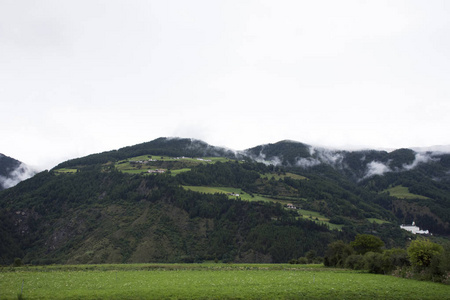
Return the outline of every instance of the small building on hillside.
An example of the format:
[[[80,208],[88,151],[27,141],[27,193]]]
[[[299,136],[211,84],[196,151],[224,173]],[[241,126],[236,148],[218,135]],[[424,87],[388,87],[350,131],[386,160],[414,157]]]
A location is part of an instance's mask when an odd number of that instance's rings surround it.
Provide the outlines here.
[[[232,196],[238,197],[241,195],[237,193],[227,193],[227,195]]]
[[[296,209],[298,208],[291,203],[289,203],[285,206],[289,209]]]
[[[160,174],[165,172],[165,170],[161,169],[152,169],[148,170],[148,173],[160,173]]]
[[[417,226],[416,226],[414,221],[413,220],[412,225],[400,225],[400,228],[408,231],[414,234],[430,234],[428,230],[422,230]]]

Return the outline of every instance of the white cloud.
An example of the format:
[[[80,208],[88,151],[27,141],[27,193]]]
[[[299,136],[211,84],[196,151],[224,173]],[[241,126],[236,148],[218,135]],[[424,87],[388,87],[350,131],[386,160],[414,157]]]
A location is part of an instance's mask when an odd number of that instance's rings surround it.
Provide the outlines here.
[[[12,187],[16,185],[20,182],[29,178],[33,176],[37,173],[37,171],[30,167],[24,164],[22,164],[14,170],[9,173],[7,177],[1,176],[0,174],[0,186],[1,186],[6,189]]]
[[[0,114],[0,150],[27,163],[47,168],[64,159],[142,142],[162,136],[177,136],[199,138],[216,145],[242,149],[286,139],[338,148],[358,145],[379,149],[450,144],[448,133],[450,106],[449,101],[450,61],[449,12],[444,1],[422,2],[362,1],[174,1],[86,1],[0,1],[0,96],[2,103]]]
[[[382,175],[388,172],[389,172],[393,171],[387,165],[377,161],[373,161],[369,163],[366,165],[367,169],[366,173],[363,178],[363,179],[371,177],[377,175]]]
[[[296,166],[304,168],[308,168],[316,166],[320,164],[321,164],[321,160],[320,162],[318,159],[310,157],[306,158],[301,158],[297,160],[296,165]]]
[[[417,153],[416,152],[414,161],[410,164],[405,164],[402,166],[404,170],[411,170],[415,168],[420,164],[422,163],[426,163],[432,161],[437,161],[440,159],[438,158],[433,158],[432,155],[425,153]]]

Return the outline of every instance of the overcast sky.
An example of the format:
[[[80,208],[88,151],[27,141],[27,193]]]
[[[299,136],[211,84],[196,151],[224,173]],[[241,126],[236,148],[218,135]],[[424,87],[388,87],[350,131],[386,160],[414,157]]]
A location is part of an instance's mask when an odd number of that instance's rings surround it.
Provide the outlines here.
[[[210,144],[240,150],[266,143],[289,139],[311,144],[341,148],[392,148],[441,145],[450,145],[450,1],[375,0],[371,1],[249,1],[241,0],[211,1],[122,1],[114,0],[34,1],[0,0],[0,152],[42,169],[49,168],[67,159],[145,142],[163,136],[176,136],[200,139]]]

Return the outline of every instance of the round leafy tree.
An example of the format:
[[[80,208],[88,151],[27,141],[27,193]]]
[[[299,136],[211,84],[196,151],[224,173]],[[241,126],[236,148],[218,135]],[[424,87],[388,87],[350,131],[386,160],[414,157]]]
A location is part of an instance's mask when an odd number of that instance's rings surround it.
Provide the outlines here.
[[[376,252],[380,253],[382,252],[382,248],[385,245],[383,241],[378,237],[372,235],[366,234],[359,234],[354,238],[356,239],[349,244],[354,248],[354,249],[356,253],[360,254],[364,254],[368,252]]]
[[[442,254],[444,250],[442,246],[438,244],[434,243],[427,239],[419,238],[419,239],[412,241],[410,245],[407,250],[408,256],[412,266],[421,268],[430,266],[430,264],[433,258]]]

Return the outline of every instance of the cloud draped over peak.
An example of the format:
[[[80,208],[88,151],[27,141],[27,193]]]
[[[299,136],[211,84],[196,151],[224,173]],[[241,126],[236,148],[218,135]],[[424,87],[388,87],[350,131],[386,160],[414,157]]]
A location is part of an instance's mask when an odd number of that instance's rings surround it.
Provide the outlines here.
[[[36,174],[37,172],[36,170],[22,163],[15,169],[11,171],[8,175],[9,176],[1,176],[0,174],[0,186],[4,189],[6,189],[12,187],[16,185],[20,182],[29,178],[30,178]]]

